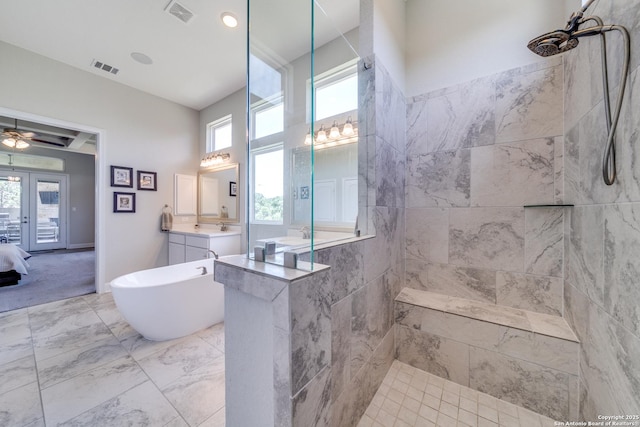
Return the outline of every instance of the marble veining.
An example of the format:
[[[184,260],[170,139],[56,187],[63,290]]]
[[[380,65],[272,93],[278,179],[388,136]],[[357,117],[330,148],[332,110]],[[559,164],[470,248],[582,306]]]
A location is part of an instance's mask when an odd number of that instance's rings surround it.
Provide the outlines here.
[[[525,74],[516,75],[508,72],[504,73],[498,78],[496,88],[496,143],[509,141],[563,135],[563,105],[562,92],[563,72],[562,67],[558,65],[553,67]]]
[[[428,152],[453,150],[493,144],[495,137],[495,77],[487,77],[457,86],[455,91],[431,98],[426,102],[428,124],[427,129]]]
[[[552,204],[554,199],[554,138],[544,138],[475,148],[471,150],[471,206],[522,206],[526,204]]]
[[[423,209],[417,208],[406,209],[406,227],[408,231],[405,241],[406,249],[406,257],[421,260],[440,263],[448,263],[448,243],[449,213],[448,209],[430,208]]]
[[[640,261],[637,256],[640,251],[640,204],[635,204],[609,206],[605,208],[604,247],[604,256],[605,306],[608,312],[618,321],[638,337],[640,337],[640,308],[638,304],[640,297],[640,289],[638,285],[638,277],[640,277]]]
[[[564,244],[564,209],[554,208],[531,208],[525,210],[525,272],[538,275],[558,277],[562,277],[562,272]]]
[[[569,408],[571,375],[524,361],[517,361],[510,357],[486,350],[473,347],[470,351],[470,387],[480,391],[521,406],[555,419],[574,419],[578,414],[569,414]]]
[[[502,305],[559,316],[562,315],[563,280],[559,278],[541,276],[527,275],[519,273],[497,272],[497,304]]]
[[[393,288],[389,276],[385,274],[364,287],[354,294],[352,300],[351,345],[351,365],[350,369],[352,373],[358,372],[374,352],[393,324]]]
[[[127,425],[181,427],[192,425],[224,427],[224,326],[219,324],[182,339],[159,343],[147,341],[136,333],[130,333],[114,305],[111,294],[90,295],[0,314],[0,340],[3,344],[0,354],[0,425],[34,427],[48,425],[78,426],[83,425]]]
[[[449,262],[456,265],[468,267],[487,268],[508,271],[522,271],[524,260],[524,208],[472,208],[470,209],[455,209],[450,211],[449,248]]]
[[[407,207],[465,207],[470,205],[470,169],[471,151],[467,149],[453,151],[447,151],[411,156],[407,160]]]
[[[295,394],[300,390],[331,361],[331,309],[329,283],[330,277],[328,269],[311,277],[296,281],[289,286],[291,319],[290,331],[291,335],[291,393]]]

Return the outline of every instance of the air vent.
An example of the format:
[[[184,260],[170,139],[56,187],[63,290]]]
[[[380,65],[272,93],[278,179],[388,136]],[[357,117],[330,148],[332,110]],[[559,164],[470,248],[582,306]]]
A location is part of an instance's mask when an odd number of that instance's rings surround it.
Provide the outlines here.
[[[94,67],[109,73],[115,75],[119,72],[119,69],[112,66],[96,60],[94,59],[91,64]]]
[[[189,10],[183,5],[174,0],[172,0],[165,9],[165,11],[182,21],[182,22],[187,23],[195,16],[194,13]]]

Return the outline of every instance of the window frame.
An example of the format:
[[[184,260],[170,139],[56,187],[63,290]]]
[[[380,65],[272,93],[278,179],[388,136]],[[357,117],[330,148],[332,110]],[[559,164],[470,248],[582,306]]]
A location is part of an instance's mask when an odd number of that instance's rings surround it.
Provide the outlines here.
[[[343,64],[337,67],[320,74],[314,77],[314,83],[313,87],[314,93],[313,99],[317,102],[317,95],[318,91],[352,77],[358,78],[357,59],[354,59]],[[311,98],[312,100],[311,92],[312,88],[311,79],[307,79],[307,102],[306,100],[307,108],[306,118],[307,124],[311,124]],[[312,118],[316,121],[325,120],[333,117],[353,111],[353,109],[334,113],[333,115],[321,118],[316,117]],[[316,107],[314,111],[318,111]]]
[[[280,140],[280,142],[263,146],[250,151],[249,156],[250,154],[249,164],[251,165],[249,173],[250,184],[250,210],[249,214],[250,218],[250,224],[277,225],[283,225],[285,216],[285,208],[284,161],[284,142]],[[283,168],[280,169],[283,184],[282,189],[282,201],[283,203],[282,216],[280,220],[257,220],[255,217],[255,201],[256,187],[255,178],[256,180],[255,171],[256,164],[255,157],[258,155],[270,153],[280,151],[282,155],[283,164]]]
[[[211,122],[206,125],[206,145],[205,149],[206,153],[211,153],[225,149],[232,148],[233,144],[233,125],[232,114],[230,114],[218,119]],[[219,148],[216,144],[215,131],[218,129],[226,126],[230,126],[231,134],[230,140],[230,144]]]

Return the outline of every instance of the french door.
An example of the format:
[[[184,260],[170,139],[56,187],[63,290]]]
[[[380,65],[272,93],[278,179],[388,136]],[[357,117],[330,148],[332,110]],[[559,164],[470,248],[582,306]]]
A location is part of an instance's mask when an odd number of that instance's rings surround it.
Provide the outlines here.
[[[67,204],[67,176],[60,174],[49,174],[8,171],[0,171],[0,242],[15,243],[27,251],[33,251],[66,248]]]

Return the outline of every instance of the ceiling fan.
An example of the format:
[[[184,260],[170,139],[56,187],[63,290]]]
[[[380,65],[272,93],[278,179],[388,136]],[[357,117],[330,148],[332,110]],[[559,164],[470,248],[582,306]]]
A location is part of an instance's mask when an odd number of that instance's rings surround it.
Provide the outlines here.
[[[37,133],[18,130],[18,124],[17,119],[14,119],[14,128],[4,128],[0,137],[2,138],[2,144],[11,148],[23,149],[29,147],[31,142],[47,144],[59,147],[66,147],[66,144],[59,142],[49,141],[39,138]]]

